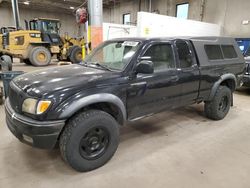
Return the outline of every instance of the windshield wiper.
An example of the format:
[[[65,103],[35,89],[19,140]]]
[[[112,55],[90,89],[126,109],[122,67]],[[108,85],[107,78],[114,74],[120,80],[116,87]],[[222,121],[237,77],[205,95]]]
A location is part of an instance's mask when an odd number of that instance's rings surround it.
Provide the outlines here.
[[[111,71],[113,71],[111,69],[106,66],[101,64],[97,62],[95,63],[89,63],[98,67],[100,67],[106,70]]]

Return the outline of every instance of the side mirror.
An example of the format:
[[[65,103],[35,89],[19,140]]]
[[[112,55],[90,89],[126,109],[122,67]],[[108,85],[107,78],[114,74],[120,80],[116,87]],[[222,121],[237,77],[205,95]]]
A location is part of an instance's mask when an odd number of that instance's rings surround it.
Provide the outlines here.
[[[136,73],[149,74],[155,73],[154,72],[154,66],[152,61],[148,61],[144,60],[140,62],[139,62],[136,67]]]

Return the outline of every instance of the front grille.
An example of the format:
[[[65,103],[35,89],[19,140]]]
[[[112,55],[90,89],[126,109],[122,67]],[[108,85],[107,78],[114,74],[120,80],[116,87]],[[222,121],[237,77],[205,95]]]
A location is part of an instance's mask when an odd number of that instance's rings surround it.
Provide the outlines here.
[[[16,111],[16,112],[21,113],[22,104],[24,99],[24,96],[22,90],[16,86],[13,82],[10,83],[9,92],[9,97],[8,95],[11,107]]]

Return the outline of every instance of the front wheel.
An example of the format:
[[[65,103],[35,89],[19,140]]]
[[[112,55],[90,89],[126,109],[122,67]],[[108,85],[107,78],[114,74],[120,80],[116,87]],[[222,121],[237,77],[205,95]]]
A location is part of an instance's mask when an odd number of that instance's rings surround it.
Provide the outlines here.
[[[69,56],[70,61],[74,64],[77,64],[81,62],[82,60],[82,48],[81,48],[78,46],[74,46]]]
[[[228,87],[224,86],[219,86],[212,101],[206,102],[205,103],[205,113],[208,118],[215,120],[220,120],[224,118],[228,113],[230,109],[232,100],[232,92]]]
[[[117,149],[119,142],[119,126],[115,119],[109,114],[103,111],[95,110],[90,110],[78,114],[71,119],[70,119],[63,132],[60,138],[59,144],[61,153],[64,160],[73,168],[78,171],[83,172],[89,171],[97,168],[102,166],[110,160],[114,154]]]

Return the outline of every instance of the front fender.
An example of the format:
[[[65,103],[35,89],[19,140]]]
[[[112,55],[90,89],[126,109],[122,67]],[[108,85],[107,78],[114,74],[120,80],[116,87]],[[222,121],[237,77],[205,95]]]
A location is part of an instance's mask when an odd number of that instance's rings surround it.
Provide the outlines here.
[[[110,103],[118,107],[122,114],[123,118],[123,120],[126,120],[126,109],[124,104],[120,98],[115,95],[107,93],[98,93],[100,94],[95,94],[81,98],[80,99],[68,102],[68,104],[64,105],[63,109],[61,110],[62,112],[59,117],[61,119],[67,119],[83,108],[89,105],[103,102]]]

